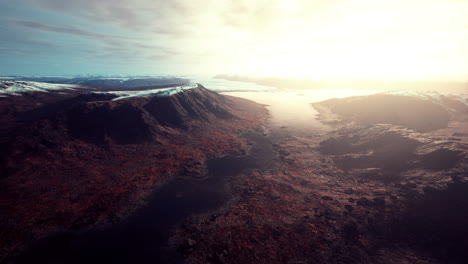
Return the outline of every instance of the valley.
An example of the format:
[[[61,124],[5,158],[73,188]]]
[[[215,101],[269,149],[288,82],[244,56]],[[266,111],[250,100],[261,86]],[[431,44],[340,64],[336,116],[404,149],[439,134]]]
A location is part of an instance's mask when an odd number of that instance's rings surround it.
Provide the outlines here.
[[[0,99],[2,118],[2,159],[2,211],[2,261],[17,263],[99,263],[111,261],[115,263],[370,263],[463,263],[465,252],[467,190],[468,110],[465,97],[432,93],[412,93],[367,91],[300,91],[292,90],[215,93],[198,84],[180,86],[122,89],[82,86],[56,92],[29,92]]]

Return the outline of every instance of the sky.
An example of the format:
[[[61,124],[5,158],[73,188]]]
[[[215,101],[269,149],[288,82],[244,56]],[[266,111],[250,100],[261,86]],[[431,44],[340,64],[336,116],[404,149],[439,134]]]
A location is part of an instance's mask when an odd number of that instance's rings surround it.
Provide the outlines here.
[[[124,75],[199,75],[231,74],[310,79],[373,79],[396,80],[447,80],[468,81],[468,0],[93,0],[0,0],[0,75],[44,75],[51,76],[89,74]]]

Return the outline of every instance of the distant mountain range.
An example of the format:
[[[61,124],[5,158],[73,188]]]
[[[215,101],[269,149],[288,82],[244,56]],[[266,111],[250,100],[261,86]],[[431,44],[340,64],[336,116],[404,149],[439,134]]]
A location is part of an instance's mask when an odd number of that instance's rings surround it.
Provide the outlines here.
[[[99,86],[122,87],[128,88],[141,87],[152,87],[156,86],[161,87],[176,86],[187,85],[190,81],[189,79],[173,77],[76,77],[72,78],[60,77],[12,77],[4,78],[0,77],[0,80],[9,80],[37,82],[42,82],[56,84],[75,84],[93,86]]]

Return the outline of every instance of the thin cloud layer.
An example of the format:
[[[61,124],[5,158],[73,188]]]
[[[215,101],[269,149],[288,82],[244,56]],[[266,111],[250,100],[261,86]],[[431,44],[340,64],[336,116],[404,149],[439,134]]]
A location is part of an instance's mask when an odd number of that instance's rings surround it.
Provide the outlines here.
[[[114,38],[119,38],[126,39],[126,37],[122,36],[111,35],[96,33],[80,29],[81,28],[71,27],[73,26],[63,27],[51,26],[38,22],[19,20],[10,20],[11,23],[25,27],[31,28],[37,30],[52,32],[59,33],[69,34],[74,35],[88,37],[101,39]]]
[[[26,5],[31,5],[46,10],[60,12],[73,16],[82,17],[98,23],[105,23],[114,24],[123,27],[133,29],[146,29],[156,27],[160,23],[170,26],[177,26],[176,21],[180,23],[182,16],[188,16],[190,7],[194,6],[195,0],[191,4],[186,1],[142,0],[86,0],[74,1],[52,0],[18,0]]]
[[[46,60],[47,48],[30,42],[36,40],[51,43],[57,47],[49,47],[49,53],[58,60],[80,62],[83,69],[109,64],[109,68],[119,68],[121,73],[145,71],[170,73],[202,73],[215,74],[221,72],[316,78],[414,78],[436,76],[468,76],[468,36],[466,14],[468,10],[468,2],[453,0],[402,0],[384,1],[362,0],[126,0],[86,0],[76,1],[54,0],[4,0],[0,5],[1,21],[8,21],[1,26],[0,52],[5,54],[19,44],[23,50],[41,50],[41,55],[37,60]],[[13,59],[14,52],[7,55]]]

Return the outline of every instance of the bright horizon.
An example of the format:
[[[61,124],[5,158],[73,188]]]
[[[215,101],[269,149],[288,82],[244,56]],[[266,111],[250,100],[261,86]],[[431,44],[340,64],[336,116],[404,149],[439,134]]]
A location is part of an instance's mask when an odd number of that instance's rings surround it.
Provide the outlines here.
[[[74,75],[78,74],[139,75],[149,74],[190,75],[200,74],[204,75],[231,74],[300,79],[337,80],[387,80],[468,81],[468,1],[454,0],[402,0],[384,1],[358,0],[354,1],[334,0],[264,0],[250,1],[246,0],[164,1],[138,0],[65,1],[45,0],[4,0],[0,5],[0,58],[0,75]]]

